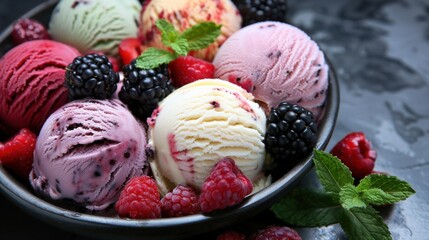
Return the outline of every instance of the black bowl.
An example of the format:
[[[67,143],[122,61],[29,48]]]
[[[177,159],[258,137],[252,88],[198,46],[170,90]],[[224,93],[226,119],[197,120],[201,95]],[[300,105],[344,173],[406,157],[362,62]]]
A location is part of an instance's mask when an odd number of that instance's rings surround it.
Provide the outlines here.
[[[269,207],[287,193],[313,166],[312,157],[308,156],[288,172],[274,182],[270,186],[247,198],[238,206],[209,216],[201,214],[177,218],[167,218],[151,220],[133,220],[98,216],[76,212],[55,205],[36,196],[26,184],[19,181],[0,165],[0,191],[15,204],[29,214],[47,223],[67,231],[83,235],[105,239],[176,239],[185,238],[224,227],[251,218]],[[333,133],[339,108],[339,88],[337,79],[332,65],[330,64],[329,86],[324,115],[319,125],[318,139],[316,148],[321,150],[325,149]],[[46,24],[57,1],[48,1],[35,8],[23,16],[36,19]],[[10,39],[11,27],[8,27],[0,36],[0,54],[2,55],[13,46]]]

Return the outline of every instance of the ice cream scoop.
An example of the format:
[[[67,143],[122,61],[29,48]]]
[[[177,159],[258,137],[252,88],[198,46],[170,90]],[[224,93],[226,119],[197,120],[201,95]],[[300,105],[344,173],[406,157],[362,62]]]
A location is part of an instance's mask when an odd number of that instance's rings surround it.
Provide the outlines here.
[[[28,128],[37,133],[49,115],[68,101],[68,95],[67,90],[64,86],[65,67],[76,57],[81,54],[74,48],[69,46],[55,41],[45,40],[35,40],[20,44],[12,49],[0,59],[0,126],[3,125],[3,129],[12,134],[22,128]]]
[[[243,28],[228,38],[219,50],[213,62],[216,68],[215,77],[238,84],[254,95],[255,99],[263,105],[267,111],[278,105],[282,101],[287,101],[294,104],[298,104],[313,112],[315,118],[319,119],[325,102],[328,83],[328,74],[329,68],[325,60],[324,54],[316,43],[306,33],[294,26],[284,23],[267,21],[253,24]]]
[[[145,150],[147,142],[145,129],[119,100],[105,100],[85,99],[70,102],[53,113],[46,121],[37,139],[34,155],[33,170],[30,174],[30,180],[33,187],[36,191],[54,200],[63,199],[70,199],[77,204],[92,210],[100,210],[104,209],[116,201],[122,188],[129,179],[135,176],[139,176],[147,172],[147,164]]]
[[[242,20],[241,16],[238,10],[231,0],[152,0],[145,3],[140,17],[139,33],[139,37],[145,45],[153,47],[167,49],[162,42],[161,38],[161,34],[157,29],[155,24],[158,19],[165,19],[171,23],[177,30],[181,32],[190,27],[198,23],[206,21],[211,21],[222,25],[221,34],[216,41],[206,48],[195,52],[191,52],[191,55],[210,61],[212,60],[220,45],[233,33],[240,29]]]
[[[93,0],[89,1],[61,0],[57,5],[52,14],[49,24],[49,33],[53,39],[69,44],[84,53],[91,51],[100,51],[110,55],[116,55],[118,52],[118,46],[122,39],[129,37],[137,37],[137,31],[138,19],[141,9],[141,4],[136,0]]]
[[[173,92],[160,103],[159,107],[148,120],[150,131],[150,139],[149,144],[154,152],[154,169],[158,169],[160,177],[165,178],[174,184],[187,184],[199,190],[215,164],[222,159],[228,157],[233,159],[244,174],[254,181],[262,170],[265,157],[264,145],[262,141],[265,133],[265,126],[266,118],[262,109],[253,100],[253,96],[238,86],[228,82],[217,79],[204,79],[186,85]]]

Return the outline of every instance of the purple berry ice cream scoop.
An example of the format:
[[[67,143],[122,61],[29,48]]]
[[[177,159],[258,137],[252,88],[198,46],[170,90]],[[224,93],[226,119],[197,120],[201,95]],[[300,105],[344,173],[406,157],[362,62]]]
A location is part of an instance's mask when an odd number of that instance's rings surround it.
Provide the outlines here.
[[[59,109],[50,116],[43,126],[37,141],[34,156],[33,170],[30,174],[30,182],[36,191],[55,200],[62,199],[68,199],[91,210],[103,210],[116,201],[122,188],[127,180],[135,176],[144,175],[147,171],[147,165],[145,151],[147,142],[145,129],[133,116],[119,100],[105,100],[85,99],[71,102]]]

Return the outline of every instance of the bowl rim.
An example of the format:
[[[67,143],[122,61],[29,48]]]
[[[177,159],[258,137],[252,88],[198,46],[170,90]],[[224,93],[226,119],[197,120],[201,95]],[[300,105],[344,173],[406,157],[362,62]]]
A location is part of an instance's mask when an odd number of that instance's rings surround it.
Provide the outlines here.
[[[0,165],[0,189],[3,194],[11,199],[13,203],[24,209],[25,207],[27,213],[33,215],[43,221],[49,222],[64,221],[70,224],[86,224],[91,226],[91,228],[102,227],[123,227],[131,229],[135,228],[142,229],[162,229],[167,232],[166,228],[170,227],[177,229],[190,224],[201,224],[225,222],[224,224],[212,225],[212,229],[201,229],[200,233],[225,226],[229,221],[222,221],[231,218],[239,219],[243,217],[249,218],[259,212],[253,213],[250,217],[247,210],[256,208],[261,212],[276,201],[280,199],[294,183],[312,169],[314,165],[311,154],[293,168],[286,174],[267,187],[257,193],[246,198],[240,205],[233,209],[228,209],[212,215],[197,214],[188,216],[173,218],[165,218],[145,220],[125,219],[114,217],[106,217],[77,212],[63,208],[38,197],[29,189],[17,180]],[[339,110],[340,98],[339,85],[334,68],[325,53],[324,54],[329,67],[329,81],[325,108],[323,117],[319,124],[318,141],[315,147],[317,149],[324,150],[328,144],[336,125]],[[30,18],[55,5],[59,1],[55,0],[51,0],[40,4],[20,17]],[[9,37],[12,30],[12,23],[0,35],[0,44],[3,44]],[[47,220],[45,216],[49,216]]]

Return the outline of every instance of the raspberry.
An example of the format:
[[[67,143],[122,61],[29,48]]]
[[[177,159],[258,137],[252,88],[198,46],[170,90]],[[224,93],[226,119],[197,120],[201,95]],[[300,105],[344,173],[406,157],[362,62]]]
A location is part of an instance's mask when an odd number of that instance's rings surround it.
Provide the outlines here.
[[[252,240],[264,240],[268,239],[273,240],[300,240],[302,239],[298,233],[295,230],[285,226],[281,227],[282,226],[269,226],[262,230],[261,230],[255,234],[254,234],[249,238]]]
[[[212,63],[196,58],[192,56],[181,56],[176,59],[170,62],[168,66],[172,80],[172,84],[177,88],[189,83],[193,82],[197,80],[208,78],[214,78],[215,67]]]
[[[246,235],[243,234],[232,230],[228,230],[219,235],[216,239],[217,240],[246,240]]]
[[[26,18],[22,18],[24,19],[19,19],[12,27],[12,31],[11,35],[13,43],[16,45],[20,44],[27,41],[45,39],[50,39],[50,38],[49,34],[44,25],[43,25],[39,22],[35,20]]]
[[[352,174],[355,179],[361,179],[370,174],[373,170],[376,158],[376,151],[372,149],[372,145],[365,137],[364,133],[360,132],[352,132],[348,134],[335,145],[331,151],[331,154],[339,158],[350,170]]]
[[[215,165],[207,179],[203,183],[199,201],[202,211],[206,213],[238,204],[249,194],[252,192],[253,188],[252,182],[244,175],[231,158],[224,158]]]
[[[178,185],[170,192],[165,195],[161,200],[161,208],[163,217],[177,217],[190,215],[195,214],[200,212],[200,207],[198,201],[198,196],[194,190],[190,187],[185,186],[181,185]]]
[[[296,104],[290,104],[286,102],[281,102],[277,108],[272,108],[267,120],[267,128],[264,141],[267,152],[279,163],[284,163],[294,161],[299,159],[311,152],[316,142],[317,124],[311,112]]]
[[[77,57],[66,67],[65,84],[69,93],[69,98],[72,100],[89,97],[93,97],[99,99],[107,99],[112,97],[117,88],[117,84],[119,81],[119,74],[113,70],[113,66],[107,57],[107,56],[93,53],[82,56]]]
[[[121,56],[122,62],[125,65],[129,64],[135,59],[143,52],[144,48],[141,43],[137,38],[126,38],[121,41],[121,42],[118,47],[120,58]]]
[[[21,129],[18,134],[4,144],[4,145],[0,143],[0,163],[23,179],[28,179],[29,174],[32,168],[33,158],[33,154],[35,147],[36,139],[36,135],[28,129]]]
[[[153,219],[161,217],[161,205],[160,196],[155,180],[154,180],[148,176],[142,176],[138,177],[135,177],[128,181],[123,190],[121,191],[119,199],[116,203],[115,208],[121,218],[129,217],[135,219]]]

